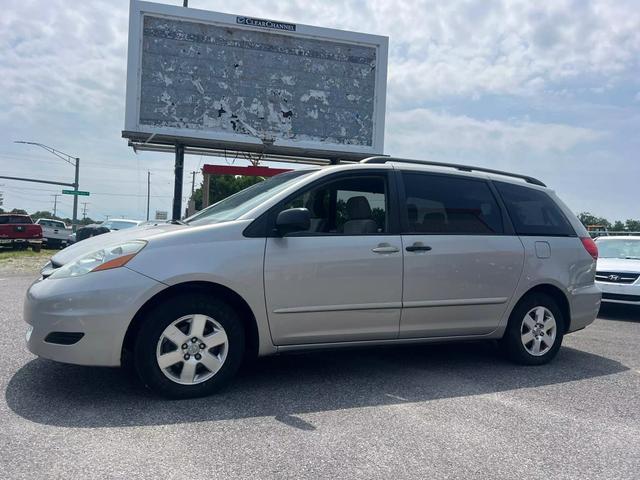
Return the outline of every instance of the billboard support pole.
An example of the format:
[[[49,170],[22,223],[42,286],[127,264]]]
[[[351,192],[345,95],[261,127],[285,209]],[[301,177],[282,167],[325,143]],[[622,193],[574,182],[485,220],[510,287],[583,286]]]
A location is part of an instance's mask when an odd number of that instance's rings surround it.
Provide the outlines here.
[[[173,220],[180,220],[181,216],[182,189],[183,183],[184,157],[184,144],[176,144],[175,147],[174,188],[173,208],[172,217]]]

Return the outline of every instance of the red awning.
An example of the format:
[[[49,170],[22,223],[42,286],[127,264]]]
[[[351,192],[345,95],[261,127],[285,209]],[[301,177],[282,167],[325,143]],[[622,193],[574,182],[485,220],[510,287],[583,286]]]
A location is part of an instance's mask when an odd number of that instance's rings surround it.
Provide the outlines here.
[[[284,169],[256,166],[239,166],[215,165],[205,164],[202,168],[202,174],[219,175],[228,175],[251,176],[271,177],[292,170],[290,169]]]

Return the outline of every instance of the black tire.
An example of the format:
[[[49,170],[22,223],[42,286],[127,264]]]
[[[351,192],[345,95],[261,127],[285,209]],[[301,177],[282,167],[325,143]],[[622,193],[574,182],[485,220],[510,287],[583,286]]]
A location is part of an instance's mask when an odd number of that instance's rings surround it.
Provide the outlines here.
[[[547,294],[535,292],[529,294],[522,298],[511,313],[506,331],[501,342],[503,348],[509,359],[516,363],[524,365],[540,365],[548,363],[557,355],[562,343],[566,319],[562,313],[555,300]],[[521,337],[524,319],[527,314],[536,307],[543,307],[550,311],[554,318],[556,323],[555,339],[550,349],[541,355],[537,356],[531,353],[525,346]]]
[[[39,245],[35,246],[32,247],[33,252],[37,252],[36,253],[40,252],[42,247]]]
[[[222,300],[203,293],[177,295],[163,302],[147,312],[135,340],[133,355],[133,361],[136,372],[143,383],[153,391],[167,398],[182,399],[206,396],[218,391],[234,376],[242,363],[245,349],[245,337],[243,323],[234,309]],[[228,341],[228,350],[223,365],[213,377],[201,383],[185,385],[173,381],[164,374],[157,362],[156,351],[161,335],[168,326],[177,319],[191,314],[204,314],[217,322],[224,328]]]

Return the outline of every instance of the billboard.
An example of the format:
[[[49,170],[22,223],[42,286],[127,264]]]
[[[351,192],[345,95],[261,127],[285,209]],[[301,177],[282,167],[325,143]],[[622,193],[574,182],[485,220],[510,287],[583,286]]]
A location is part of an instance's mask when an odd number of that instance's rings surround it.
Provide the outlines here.
[[[136,141],[243,150],[288,155],[354,158],[383,153],[384,122],[386,93],[388,38],[384,37],[230,14],[226,14],[132,0],[130,12],[126,110],[124,137]]]

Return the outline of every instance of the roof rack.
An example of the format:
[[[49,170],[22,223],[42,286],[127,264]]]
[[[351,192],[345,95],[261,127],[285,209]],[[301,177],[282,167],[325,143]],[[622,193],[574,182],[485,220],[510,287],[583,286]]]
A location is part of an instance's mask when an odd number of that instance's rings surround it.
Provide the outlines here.
[[[430,161],[411,159],[407,159],[385,156],[372,156],[360,161],[360,163],[365,163],[380,164],[390,162],[406,163],[413,164],[453,168],[461,171],[470,172],[475,171],[488,173],[522,179],[528,183],[544,187],[547,187],[544,183],[534,177],[497,170],[465,165]]]

